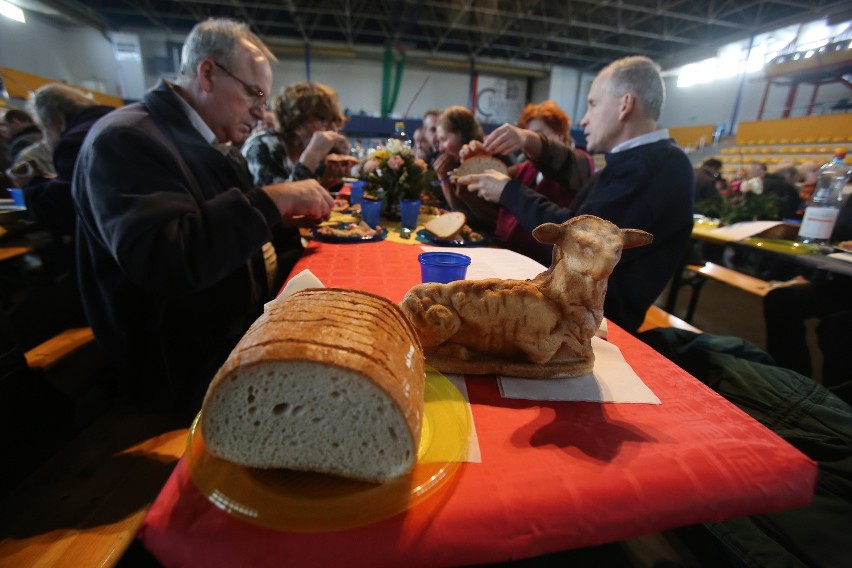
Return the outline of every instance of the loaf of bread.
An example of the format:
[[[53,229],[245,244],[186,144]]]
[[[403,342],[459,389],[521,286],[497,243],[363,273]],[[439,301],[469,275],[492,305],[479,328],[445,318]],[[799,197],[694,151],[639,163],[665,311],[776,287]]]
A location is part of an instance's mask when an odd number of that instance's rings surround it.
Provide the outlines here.
[[[271,305],[242,338],[211,382],[202,407],[202,434],[209,453],[244,466],[263,468],[283,468],[332,474],[369,482],[382,482],[409,472],[416,461],[424,408],[424,357],[416,332],[397,305],[384,298],[364,292],[331,288],[303,290]]]
[[[459,167],[451,174],[455,178],[460,178],[469,175],[483,173],[489,170],[495,170],[500,173],[507,174],[508,168],[503,162],[496,158],[486,155],[475,155],[463,161]]]

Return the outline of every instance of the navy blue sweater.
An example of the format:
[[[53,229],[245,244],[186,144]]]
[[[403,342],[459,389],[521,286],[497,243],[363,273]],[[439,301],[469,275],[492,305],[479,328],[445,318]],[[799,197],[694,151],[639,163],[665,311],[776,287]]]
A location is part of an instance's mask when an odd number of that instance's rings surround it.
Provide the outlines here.
[[[606,155],[607,166],[593,176],[568,208],[559,207],[531,189],[514,180],[508,182],[499,202],[511,211],[528,231],[546,222],[561,223],[575,215],[590,214],[609,220],[622,228],[642,229],[653,234],[654,240],[651,245],[625,251],[609,280],[604,312],[606,317],[634,334],[644,319],[645,312],[660,294],[687,253],[693,222],[692,218],[694,173],[688,158],[671,140],[663,140]],[[560,144],[550,142],[542,136],[542,154],[533,162],[547,178],[562,183],[571,175],[570,149]]]

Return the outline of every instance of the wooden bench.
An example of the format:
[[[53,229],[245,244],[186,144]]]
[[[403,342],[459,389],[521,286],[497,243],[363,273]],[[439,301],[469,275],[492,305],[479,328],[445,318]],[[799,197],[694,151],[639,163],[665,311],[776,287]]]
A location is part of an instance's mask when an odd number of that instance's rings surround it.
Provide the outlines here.
[[[90,566],[107,567],[116,565],[132,542],[147,512],[185,449],[188,425],[160,415],[148,414],[129,408],[116,407],[105,414],[10,492],[0,503],[0,566]]]
[[[683,279],[678,283],[687,285],[693,288],[685,319],[686,323],[692,321],[702,287],[706,280],[711,279],[725,284],[762,298],[767,295],[772,288],[769,282],[711,262],[707,262],[702,265],[686,265],[683,271],[693,274],[692,278]],[[668,305],[670,309],[674,306]]]
[[[702,333],[702,331],[683,320],[673,315],[654,305],[652,305],[646,313],[645,318],[638,331],[641,332],[651,329],[663,327],[671,327],[691,331],[697,333]]]
[[[24,354],[30,368],[44,371],[53,367],[74,353],[94,342],[94,336],[90,327],[72,328],[64,331],[31,349]]]
[[[760,297],[767,295],[771,288],[768,282],[763,280],[711,262],[707,262],[703,265],[687,265],[686,270],[700,275],[704,277],[724,283]]]
[[[0,249],[0,262],[17,258],[32,253],[35,249],[29,246],[2,246]]]

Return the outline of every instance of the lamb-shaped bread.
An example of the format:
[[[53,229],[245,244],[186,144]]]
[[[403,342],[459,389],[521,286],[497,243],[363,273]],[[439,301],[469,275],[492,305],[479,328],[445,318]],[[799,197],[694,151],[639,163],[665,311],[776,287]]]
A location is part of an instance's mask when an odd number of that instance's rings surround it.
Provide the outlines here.
[[[644,245],[652,242],[652,235],[640,230],[619,228],[610,222],[591,215],[582,215],[560,224],[547,223],[536,228],[532,235],[542,243],[555,245],[552,264],[548,270],[529,280],[484,279],[443,284],[431,283],[415,286],[407,294],[400,305],[418,331],[428,363],[440,371],[449,373],[500,374],[530,378],[550,378],[556,376],[580,376],[591,372],[595,363],[591,340],[601,322],[608,280],[624,249]]]
[[[489,155],[478,154],[470,157],[463,161],[459,167],[453,172],[452,177],[457,179],[467,175],[483,173],[492,169],[507,175],[508,167],[502,161]]]
[[[424,228],[440,238],[449,238],[459,233],[466,223],[466,215],[462,212],[453,211],[435,217],[431,219],[424,224]]]
[[[384,298],[364,292],[331,288],[303,290],[275,303],[250,327],[211,382],[202,406],[202,434],[209,453],[240,465],[262,468],[280,468],[327,473],[369,482],[382,482],[409,472],[416,462],[424,408],[424,356],[415,330],[396,304]]]

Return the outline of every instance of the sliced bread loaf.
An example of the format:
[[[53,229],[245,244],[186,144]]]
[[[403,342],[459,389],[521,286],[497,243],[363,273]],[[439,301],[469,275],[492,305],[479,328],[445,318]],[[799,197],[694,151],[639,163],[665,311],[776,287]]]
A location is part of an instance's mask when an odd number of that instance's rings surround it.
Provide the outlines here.
[[[223,459],[247,466],[322,472],[370,482],[381,482],[408,472],[416,462],[424,405],[424,357],[415,330],[396,304],[384,298],[364,292],[338,289],[306,289],[274,304],[249,329],[212,381],[202,407],[202,433],[209,452]]]
[[[440,238],[448,238],[458,233],[464,226],[466,222],[466,217],[464,213],[460,212],[448,212],[431,219],[424,224],[424,228]]]
[[[490,170],[494,170],[500,173],[507,174],[508,168],[505,163],[498,159],[488,155],[475,155],[465,160],[461,164],[453,173],[453,178],[460,178],[468,175],[483,173]]]

